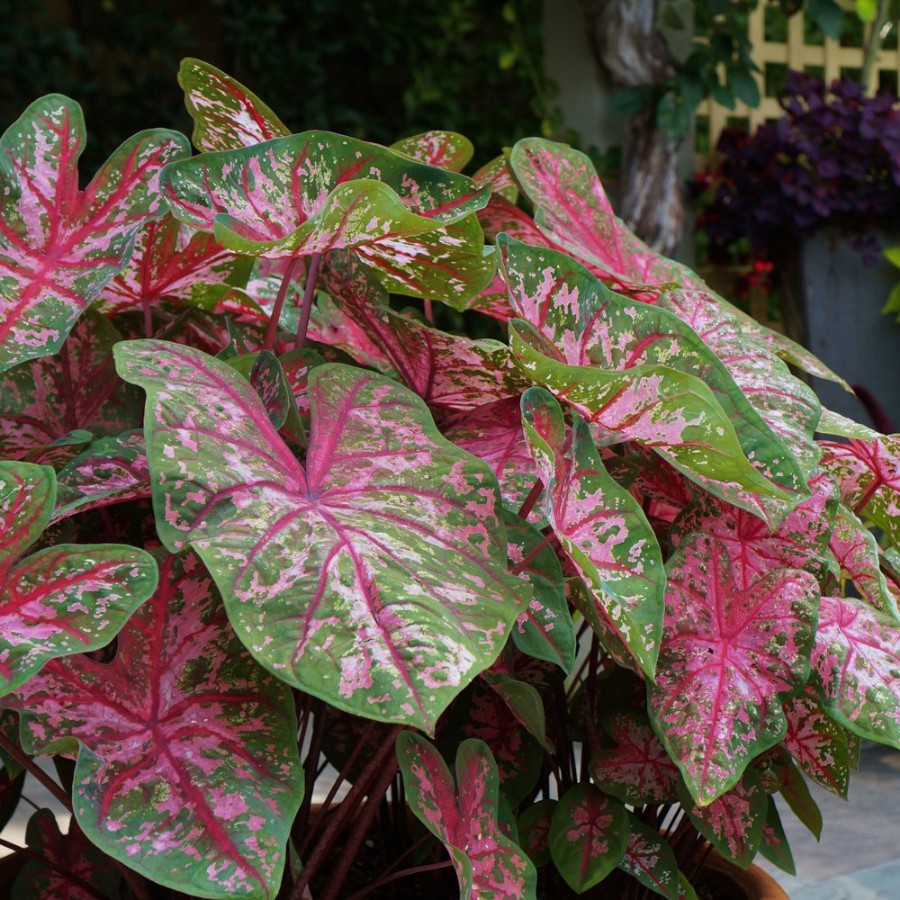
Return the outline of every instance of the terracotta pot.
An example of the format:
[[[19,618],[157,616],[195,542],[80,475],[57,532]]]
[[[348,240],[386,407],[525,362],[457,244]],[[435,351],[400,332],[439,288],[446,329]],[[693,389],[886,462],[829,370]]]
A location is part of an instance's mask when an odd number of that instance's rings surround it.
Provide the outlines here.
[[[712,852],[706,860],[702,881],[718,889],[731,900],[789,900],[788,895],[766,871],[754,865],[744,869]]]

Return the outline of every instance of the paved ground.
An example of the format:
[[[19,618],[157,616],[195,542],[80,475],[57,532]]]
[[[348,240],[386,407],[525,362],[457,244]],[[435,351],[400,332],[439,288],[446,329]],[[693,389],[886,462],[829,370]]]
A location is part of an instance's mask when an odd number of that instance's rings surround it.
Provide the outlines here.
[[[781,814],[797,866],[797,875],[792,877],[763,862],[764,867],[773,872],[792,900],[900,900],[900,751],[868,744],[862,749],[860,770],[852,775],[848,803],[814,787],[813,794],[823,813],[824,825],[821,843],[817,841],[782,803]],[[65,827],[62,808],[39,784],[30,780],[26,785],[26,794],[38,805],[47,806],[58,812]],[[24,844],[24,823],[31,809],[22,805],[22,821],[11,823],[4,832],[4,838],[19,844]]]

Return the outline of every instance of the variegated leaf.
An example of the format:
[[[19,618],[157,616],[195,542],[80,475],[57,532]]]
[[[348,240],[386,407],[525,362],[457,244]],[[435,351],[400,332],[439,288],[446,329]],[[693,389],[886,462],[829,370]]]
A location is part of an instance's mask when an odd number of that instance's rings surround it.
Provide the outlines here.
[[[615,743],[615,748],[601,750],[590,760],[591,779],[604,791],[633,806],[673,803],[677,798],[678,768],[671,760],[643,712],[615,712],[604,719],[604,728]]]
[[[763,826],[762,837],[759,850],[762,856],[782,870],[791,875],[796,875],[796,869],[788,840],[774,799],[770,796],[768,800],[768,807],[766,820]]]
[[[193,544],[217,581],[238,634],[258,660],[283,679],[347,711],[379,720],[407,722],[429,730],[450,700],[497,657],[528,597],[528,587],[506,573],[506,544],[496,483],[488,467],[440,437],[424,404],[412,393],[382,376],[340,365],[319,366],[310,373],[311,420],[306,465],[301,465],[278,436],[253,388],[228,366],[197,351],[163,342],[137,341],[116,348],[120,375],[148,391],[147,442],[159,537],[172,551]]]
[[[880,566],[879,549],[875,537],[847,507],[839,505],[829,540],[829,547],[843,572],[853,581],[861,596],[876,608],[899,621],[900,615],[896,599],[890,589]]]
[[[591,589],[596,604],[602,607],[616,632],[643,672],[653,678],[662,630],[665,575],[660,548],[651,527],[636,500],[607,473],[584,422],[575,418],[570,449],[565,448],[565,426],[562,411],[552,395],[540,388],[530,388],[522,398],[523,423],[533,457],[546,486],[546,512],[563,549]]]
[[[780,702],[805,684],[816,623],[819,588],[814,576],[800,570],[778,569],[742,589],[735,579],[726,549],[715,539],[698,535],[683,543],[669,562],[664,633],[655,683],[648,688],[649,712],[655,729],[680,769],[697,804],[709,805],[737,783],[750,761],[782,739],[786,725]]]
[[[428,131],[398,141],[391,145],[391,149],[424,163],[455,172],[461,172],[471,159],[474,153],[474,147],[469,139],[458,133],[447,131]]]
[[[244,86],[212,65],[195,58],[182,59],[177,81],[185,93],[185,103],[194,123],[193,144],[200,151],[228,150],[251,145],[290,134],[289,130],[263,102]]]
[[[122,336],[105,318],[93,311],[87,311],[75,324],[62,352],[24,362],[0,375],[0,391],[3,401],[0,411],[0,457],[20,459],[52,444],[74,431],[86,430],[94,434],[114,434],[140,425],[140,394],[125,386],[115,376],[111,348]]]
[[[549,836],[552,817],[557,804],[555,799],[542,799],[527,805],[517,820],[517,828],[521,845],[536,868],[540,868],[551,861],[549,842]]]
[[[177,133],[159,130],[142,132],[124,143],[105,164],[83,192],[79,190],[78,161],[86,138],[80,107],[70,99],[53,93],[34,102],[0,139],[0,197],[4,198],[0,215],[0,372],[27,360],[56,353],[77,320],[129,258],[136,231],[147,218],[162,213],[157,184],[162,165],[188,154],[187,140]]]
[[[500,196],[511,203],[515,203],[518,196],[519,190],[508,164],[508,153],[504,153],[482,166],[473,176],[473,180],[480,186],[490,186],[494,195]]]
[[[869,518],[885,532],[896,546],[900,547],[900,435],[888,435],[869,441],[854,439],[842,444],[827,442],[822,445],[825,451],[822,464],[838,481],[844,504],[857,515]]]
[[[618,867],[653,892],[671,900],[679,900],[679,872],[673,849],[661,838],[660,833],[645,824],[633,814],[629,814],[629,835],[626,850]]]
[[[113,897],[118,894],[121,877],[112,860],[89,842],[75,821],[70,821],[67,835],[62,834],[55,816],[50,809],[39,809],[29,819],[26,831],[27,847],[39,858],[29,857],[12,884],[10,900],[96,900],[97,896]],[[56,864],[55,868],[46,865],[43,860]]]
[[[64,466],[57,475],[57,496],[52,522],[80,512],[129,500],[148,498],[151,492],[149,470],[146,456],[143,431],[135,430],[113,437],[102,438],[93,442]]]
[[[862,737],[900,747],[900,626],[897,621],[873,609],[865,602],[851,598],[822,597],[812,661],[826,711],[845,727]]]
[[[503,516],[508,536],[510,561],[517,574],[531,585],[532,597],[527,608],[519,617],[512,633],[514,643],[523,653],[557,664],[564,671],[570,671],[575,662],[576,645],[575,630],[566,600],[561,567],[552,547],[546,545],[540,532],[517,516],[507,513]]]
[[[466,900],[533,900],[536,896],[536,871],[526,854],[501,832],[498,821],[499,783],[496,766],[487,745],[478,740],[467,740],[460,745],[456,759],[456,783],[438,751],[422,737],[406,731],[397,736],[397,752],[407,796],[413,813],[448,848],[460,885],[460,897]]]
[[[748,866],[759,850],[768,809],[769,798],[753,769],[748,769],[741,780],[724,794],[709,804],[698,806],[682,785],[681,792],[682,806],[699,832],[710,841],[723,857],[743,867]]]
[[[754,493],[794,503],[803,496],[807,482],[783,441],[762,421],[723,366],[700,338],[673,313],[613,294],[572,259],[554,251],[534,248],[500,237],[497,242],[512,301],[522,319],[510,323],[511,348],[520,366],[535,382],[542,383],[588,419],[624,440],[635,440],[650,447],[687,476],[729,502],[762,514]]]
[[[290,690],[255,664],[232,632],[210,579],[195,555],[189,554],[163,560],[159,589],[120,633],[116,659],[106,665],[82,656],[52,662],[6,702],[21,711],[24,747],[31,753],[51,752],[61,739],[76,739],[80,744],[74,778],[74,812],[79,825],[95,845],[157,883],[201,897],[273,898],[279,890],[289,830],[302,796],[302,773],[296,749],[296,723]]]
[[[3,577],[0,593],[0,697],[33,677],[49,659],[99,649],[111,640],[136,608],[153,592],[157,581],[157,569],[152,557],[138,549],[125,546],[60,544],[37,552],[17,561],[22,552],[35,540],[49,520],[54,501],[55,487],[52,469],[23,463],[0,462],[0,513],[4,527],[0,553],[0,573]]]
[[[206,154],[167,166],[162,177],[162,189],[173,215],[195,228],[213,232],[221,244],[239,253],[277,258],[381,243],[394,248],[394,268],[402,272],[404,239],[457,222],[486,204],[488,193],[463,176],[420,163],[383,147],[327,132],[310,131],[239,149]]]
[[[788,701],[784,706],[787,723],[787,730],[782,744],[809,777],[826,790],[846,799],[850,773],[850,748],[846,730],[827,714],[809,686],[804,693]]]
[[[626,851],[629,834],[629,818],[625,807],[616,800],[605,795],[593,785],[585,783],[570,788],[560,799],[553,813],[550,831],[550,847],[552,859],[566,883],[577,893],[581,893],[605,879],[621,862]]]

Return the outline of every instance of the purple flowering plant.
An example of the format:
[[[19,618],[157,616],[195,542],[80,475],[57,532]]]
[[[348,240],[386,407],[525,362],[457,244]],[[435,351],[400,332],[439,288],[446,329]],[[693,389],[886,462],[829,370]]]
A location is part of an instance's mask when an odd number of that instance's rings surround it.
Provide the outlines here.
[[[787,364],[837,379],[799,346],[759,325],[715,294],[690,270],[649,250],[615,216],[588,157],[560,143],[526,138],[471,176],[461,175],[473,152],[464,136],[435,130],[386,147],[322,131],[291,132],[257,96],[216,68],[188,58],[178,74],[195,127],[192,140],[162,129],[136,134],[81,188],[77,161],[86,136],[79,105],[60,94],[37,99],[0,139],[0,825],[21,808],[24,772],[41,780],[73,815],[65,835],[46,809],[31,815],[24,846],[0,837],[13,898],[278,898],[294,900],[435,895],[506,899],[574,896],[691,898],[710,847],[744,867],[760,853],[790,872],[792,859],[773,797],[779,795],[813,831],[821,827],[808,781],[844,796],[861,737],[900,746],[900,441],[829,413]],[[466,322],[491,322],[499,339],[474,338],[440,326],[442,308]]]

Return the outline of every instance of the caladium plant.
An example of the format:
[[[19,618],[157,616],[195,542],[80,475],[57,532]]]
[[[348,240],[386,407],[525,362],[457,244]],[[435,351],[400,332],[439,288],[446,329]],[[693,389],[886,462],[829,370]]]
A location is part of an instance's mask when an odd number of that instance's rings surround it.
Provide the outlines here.
[[[25,848],[3,839],[16,870],[11,896],[128,898],[241,897],[274,900],[440,896],[510,900],[566,896],[691,898],[709,846],[743,866],[761,854],[790,872],[793,862],[773,797],[779,795],[815,833],[822,827],[807,780],[845,797],[860,738],[900,745],[900,441],[828,413],[787,364],[830,376],[814,357],[743,315],[683,265],[656,255],[618,221],[588,157],[558,143],[528,138],[468,177],[472,147],[462,135],[436,130],[383,147],[328,132],[294,132],[252,92],[222,71],[192,58],[180,71],[197,154],[180,134],[146,131],[125,144],[82,192],[76,162],[85,134],[76,102],[56,95],[37,100],[0,140],[0,569],[0,821],[16,814],[25,769],[44,781],[73,816],[67,827],[44,810],[31,817]],[[470,334],[437,326],[443,320],[477,325]]]

